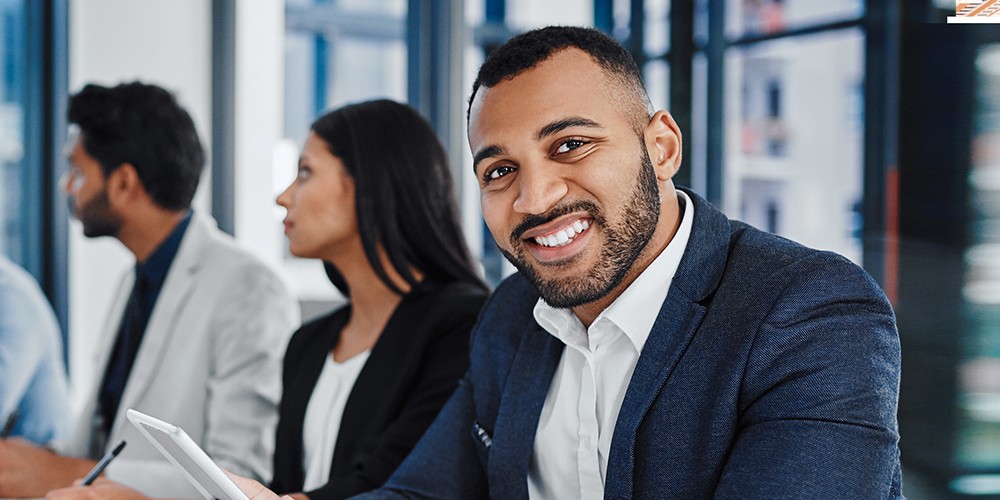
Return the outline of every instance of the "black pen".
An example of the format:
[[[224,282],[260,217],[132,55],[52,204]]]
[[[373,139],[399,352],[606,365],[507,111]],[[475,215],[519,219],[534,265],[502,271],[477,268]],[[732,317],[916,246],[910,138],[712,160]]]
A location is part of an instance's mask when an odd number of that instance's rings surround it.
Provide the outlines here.
[[[17,410],[13,410],[9,415],[2,429],[0,429],[0,439],[6,439],[11,434],[18,419],[19,414]]]
[[[126,446],[126,441],[122,440],[115,448],[106,454],[104,456],[87,475],[83,480],[81,484],[83,486],[88,486],[98,477],[109,464],[122,450]]]

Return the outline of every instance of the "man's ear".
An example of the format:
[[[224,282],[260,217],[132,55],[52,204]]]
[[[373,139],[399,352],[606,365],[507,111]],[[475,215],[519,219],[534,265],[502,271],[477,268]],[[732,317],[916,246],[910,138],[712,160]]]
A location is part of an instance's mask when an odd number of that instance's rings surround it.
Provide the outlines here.
[[[116,208],[125,208],[135,200],[144,192],[144,188],[134,166],[130,163],[123,163],[108,176],[106,186],[109,204]]]
[[[646,127],[644,133],[644,138],[649,155],[658,180],[665,181],[672,179],[680,167],[682,158],[682,137],[678,126],[670,114],[662,110],[655,113]]]

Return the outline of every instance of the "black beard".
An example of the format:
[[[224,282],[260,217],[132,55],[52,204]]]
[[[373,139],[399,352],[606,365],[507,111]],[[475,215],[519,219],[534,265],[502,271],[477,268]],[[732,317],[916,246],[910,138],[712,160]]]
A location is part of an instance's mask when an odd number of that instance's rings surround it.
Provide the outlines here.
[[[84,235],[88,237],[117,236],[121,226],[121,219],[112,210],[109,203],[106,190],[103,190],[77,210],[71,197],[67,199],[71,211],[82,224]]]
[[[508,252],[501,248],[501,252],[538,291],[540,295],[549,305],[559,308],[572,308],[598,300],[606,296],[620,284],[651,238],[657,226],[660,210],[659,187],[646,147],[640,146],[642,152],[640,172],[628,204],[623,208],[620,221],[609,222],[601,209],[591,202],[583,201],[556,208],[544,215],[529,215],[514,228],[510,241],[513,252]],[[585,211],[593,220],[590,226],[600,226],[605,234],[606,242],[595,265],[582,275],[570,278],[544,279],[536,268],[527,263],[522,235],[531,228],[576,211]]]

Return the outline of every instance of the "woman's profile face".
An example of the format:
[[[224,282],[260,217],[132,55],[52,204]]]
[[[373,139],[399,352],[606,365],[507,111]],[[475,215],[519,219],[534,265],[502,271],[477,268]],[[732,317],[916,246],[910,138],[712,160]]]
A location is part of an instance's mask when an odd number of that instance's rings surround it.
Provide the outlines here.
[[[290,244],[290,252],[297,257],[331,259],[353,247],[361,249],[355,207],[355,186],[341,159],[330,152],[324,140],[310,132],[300,156],[296,179],[277,197],[277,203],[288,211],[284,220],[285,232]]]

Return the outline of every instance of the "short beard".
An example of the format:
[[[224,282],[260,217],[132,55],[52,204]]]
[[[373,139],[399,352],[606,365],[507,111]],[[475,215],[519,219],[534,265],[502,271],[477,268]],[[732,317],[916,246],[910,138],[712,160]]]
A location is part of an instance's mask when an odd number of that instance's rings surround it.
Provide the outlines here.
[[[660,199],[656,176],[646,149],[641,143],[640,171],[629,201],[623,208],[619,220],[609,222],[601,209],[591,202],[583,201],[554,209],[547,214],[539,216],[527,216],[512,232],[510,243],[514,253],[499,249],[502,253],[538,291],[540,296],[550,305],[557,308],[570,308],[593,302],[606,296],[622,283],[655,231],[660,213]],[[585,211],[593,219],[592,226],[600,226],[605,234],[606,242],[595,265],[582,275],[570,278],[544,279],[536,268],[527,263],[522,235],[529,229],[575,211]]]
[[[74,205],[72,198],[68,198],[71,211],[82,224],[84,235],[88,237],[117,236],[121,227],[121,218],[111,210],[106,189],[102,189],[97,195],[77,210]]]

